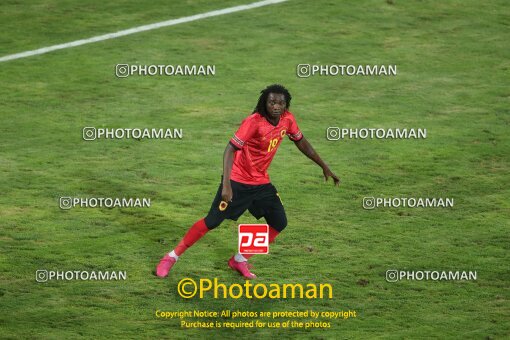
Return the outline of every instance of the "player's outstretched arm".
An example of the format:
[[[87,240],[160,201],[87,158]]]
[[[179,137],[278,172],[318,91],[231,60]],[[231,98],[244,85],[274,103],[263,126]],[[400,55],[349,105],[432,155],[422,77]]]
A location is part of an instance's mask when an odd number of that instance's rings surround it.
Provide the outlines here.
[[[235,155],[236,150],[229,142],[225,149],[223,159],[223,179],[222,196],[222,200],[226,202],[231,202],[233,194],[231,186],[230,179],[234,158],[234,153]]]
[[[300,151],[317,164],[322,168],[325,180],[327,181],[330,176],[334,180],[334,185],[338,186],[341,180],[329,169],[328,165],[324,162],[306,139],[304,136],[303,138],[294,143]]]

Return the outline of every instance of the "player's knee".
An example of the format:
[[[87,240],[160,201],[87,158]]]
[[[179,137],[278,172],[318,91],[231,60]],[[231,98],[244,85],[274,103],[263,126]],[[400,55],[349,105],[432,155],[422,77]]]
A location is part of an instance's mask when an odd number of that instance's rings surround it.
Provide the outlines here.
[[[277,216],[271,216],[266,218],[266,222],[274,229],[279,232],[281,232],[286,228],[287,224],[287,219],[285,214],[280,214]]]
[[[206,227],[210,230],[214,229],[220,225],[223,221],[224,219],[218,217],[213,215],[207,215],[204,220]]]
[[[283,220],[282,223],[273,225],[271,225],[271,227],[279,232],[281,232],[286,228],[287,224],[286,218],[284,222]]]

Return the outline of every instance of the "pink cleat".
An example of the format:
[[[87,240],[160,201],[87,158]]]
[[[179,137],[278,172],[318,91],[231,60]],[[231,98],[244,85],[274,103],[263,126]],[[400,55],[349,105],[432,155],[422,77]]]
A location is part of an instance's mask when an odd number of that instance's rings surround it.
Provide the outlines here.
[[[236,262],[233,255],[228,262],[228,264],[232,269],[237,271],[243,276],[248,279],[253,279],[257,276],[249,271],[249,266],[247,262]]]
[[[163,278],[167,276],[170,270],[176,262],[176,259],[170,256],[168,255],[170,254],[165,254],[165,255],[160,261],[156,269],[156,275],[159,277]]]

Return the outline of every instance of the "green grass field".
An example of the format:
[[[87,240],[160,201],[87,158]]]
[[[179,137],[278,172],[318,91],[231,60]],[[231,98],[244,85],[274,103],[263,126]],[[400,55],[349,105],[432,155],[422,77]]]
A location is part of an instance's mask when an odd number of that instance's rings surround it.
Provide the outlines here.
[[[502,339],[510,337],[509,270],[510,163],[509,110],[509,9],[505,1],[372,1],[292,0],[283,3],[191,22],[73,48],[0,63],[0,250],[0,338],[267,338],[359,339],[374,338]],[[293,93],[292,109],[305,136],[343,182],[339,188],[323,182],[321,170],[285,140],[270,168],[271,179],[281,194],[290,223],[267,255],[252,258],[258,283],[330,283],[334,289],[334,299],[247,299],[181,298],[176,289],[182,277],[217,279],[226,284],[245,282],[225,264],[237,247],[237,222],[227,221],[186,252],[166,280],[157,279],[152,272],[162,255],[173,248],[192,224],[207,213],[220,180],[223,150],[234,131],[255,106],[259,91],[271,83],[282,83]],[[0,4],[0,57],[165,20],[182,17],[250,2],[226,0],[151,1],[38,1],[6,1]],[[179,319],[157,319],[155,310],[170,311],[329,311],[356,310],[357,318],[331,320],[329,329],[183,329]],[[397,64],[397,77],[296,77],[296,64]],[[114,76],[115,64],[215,64],[217,75],[206,77],[135,76],[123,79]],[[88,126],[116,128],[183,128],[183,140],[82,140],[82,128]],[[355,128],[427,128],[426,140],[326,140],[328,126]],[[454,208],[382,208],[364,211],[361,200],[365,197],[454,197]],[[60,210],[58,197],[151,197],[151,208],[79,208]],[[126,270],[127,281],[63,281],[35,282],[35,271],[40,270]],[[477,281],[386,281],[384,273],[388,270],[477,270]],[[238,222],[256,222],[247,212]]]

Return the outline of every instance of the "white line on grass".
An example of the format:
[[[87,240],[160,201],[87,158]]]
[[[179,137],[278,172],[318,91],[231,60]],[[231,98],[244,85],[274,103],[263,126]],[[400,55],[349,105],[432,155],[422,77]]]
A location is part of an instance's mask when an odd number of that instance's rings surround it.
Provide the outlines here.
[[[265,0],[245,5],[241,5],[223,9],[203,13],[186,17],[140,26],[116,32],[79,40],[67,43],[55,45],[38,49],[4,56],[0,58],[0,62],[23,58],[47,53],[53,51],[87,44],[116,38],[137,33],[170,26],[216,16],[247,10],[268,5],[270,5],[287,1],[288,0]]]

